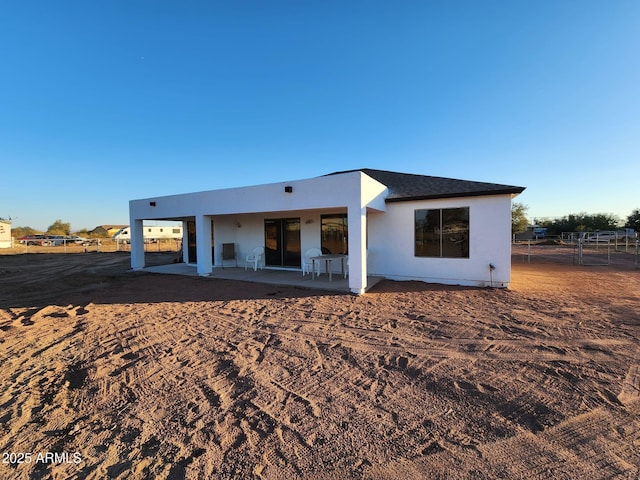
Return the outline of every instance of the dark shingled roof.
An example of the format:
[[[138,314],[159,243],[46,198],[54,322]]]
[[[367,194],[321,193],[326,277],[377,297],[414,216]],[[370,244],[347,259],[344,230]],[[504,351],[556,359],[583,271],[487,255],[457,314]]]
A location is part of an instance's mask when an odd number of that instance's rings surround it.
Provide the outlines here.
[[[360,171],[388,187],[389,193],[385,201],[390,202],[430,199],[507,194],[519,194],[526,188],[499,184],[462,180],[456,179],[394,172],[364,168],[366,169],[351,170],[331,173],[331,175]]]

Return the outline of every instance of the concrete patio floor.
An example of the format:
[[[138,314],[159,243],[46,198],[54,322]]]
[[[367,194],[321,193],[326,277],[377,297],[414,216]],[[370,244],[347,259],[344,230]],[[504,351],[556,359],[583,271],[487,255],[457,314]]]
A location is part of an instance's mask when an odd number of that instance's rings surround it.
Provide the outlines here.
[[[266,269],[254,271],[250,268],[238,267],[231,267],[221,268],[213,268],[212,272],[207,278],[244,281],[269,284],[282,285],[341,292],[349,292],[348,279],[338,273],[334,273],[330,282],[328,275],[324,273],[312,280],[310,275],[303,276],[300,270],[276,269]],[[198,276],[196,266],[182,263],[145,267],[142,271],[153,273],[170,274],[190,276]],[[383,277],[367,276],[367,291],[383,279]]]

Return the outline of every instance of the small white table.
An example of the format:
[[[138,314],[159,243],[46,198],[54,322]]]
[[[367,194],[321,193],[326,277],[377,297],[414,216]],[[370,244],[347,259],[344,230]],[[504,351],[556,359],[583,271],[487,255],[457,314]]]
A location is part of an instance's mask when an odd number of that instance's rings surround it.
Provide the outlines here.
[[[315,261],[325,261],[325,266],[329,276],[329,281],[332,281],[332,270],[331,268],[333,260],[341,260],[341,272],[344,277],[345,270],[345,260],[348,256],[344,254],[325,254],[320,256],[311,257],[312,263],[312,280],[315,279]]]

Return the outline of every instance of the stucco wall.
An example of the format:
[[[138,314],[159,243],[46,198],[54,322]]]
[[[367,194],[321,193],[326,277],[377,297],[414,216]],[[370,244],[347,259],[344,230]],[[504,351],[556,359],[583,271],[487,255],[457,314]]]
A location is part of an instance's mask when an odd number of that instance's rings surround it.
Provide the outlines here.
[[[392,203],[388,204],[386,213],[369,213],[369,251],[368,260],[369,274],[399,280],[418,280],[430,282],[476,286],[489,286],[491,282],[489,263],[496,267],[493,273],[493,286],[507,287],[510,280],[511,263],[510,258],[511,200],[509,195],[490,196]],[[470,246],[469,258],[431,258],[414,256],[414,210],[422,209],[455,208],[456,207],[470,207]]]
[[[270,184],[191,193],[129,201],[130,218],[147,220],[188,217],[204,215],[246,214],[250,213],[299,211],[309,209],[320,209],[361,205],[363,201],[371,208],[385,209],[384,196],[385,186],[360,172],[351,172],[343,174]],[[293,190],[290,194],[285,192],[285,186],[291,186]]]

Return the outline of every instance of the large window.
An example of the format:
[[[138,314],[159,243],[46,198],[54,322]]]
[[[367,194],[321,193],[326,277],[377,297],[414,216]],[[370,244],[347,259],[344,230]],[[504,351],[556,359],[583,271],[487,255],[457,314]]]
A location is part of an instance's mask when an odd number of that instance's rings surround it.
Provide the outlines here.
[[[325,215],[321,216],[321,248],[323,253],[344,254],[348,254],[348,223],[346,214],[336,214],[334,215]]]
[[[415,256],[424,257],[469,258],[469,206],[459,208],[415,210]]]

